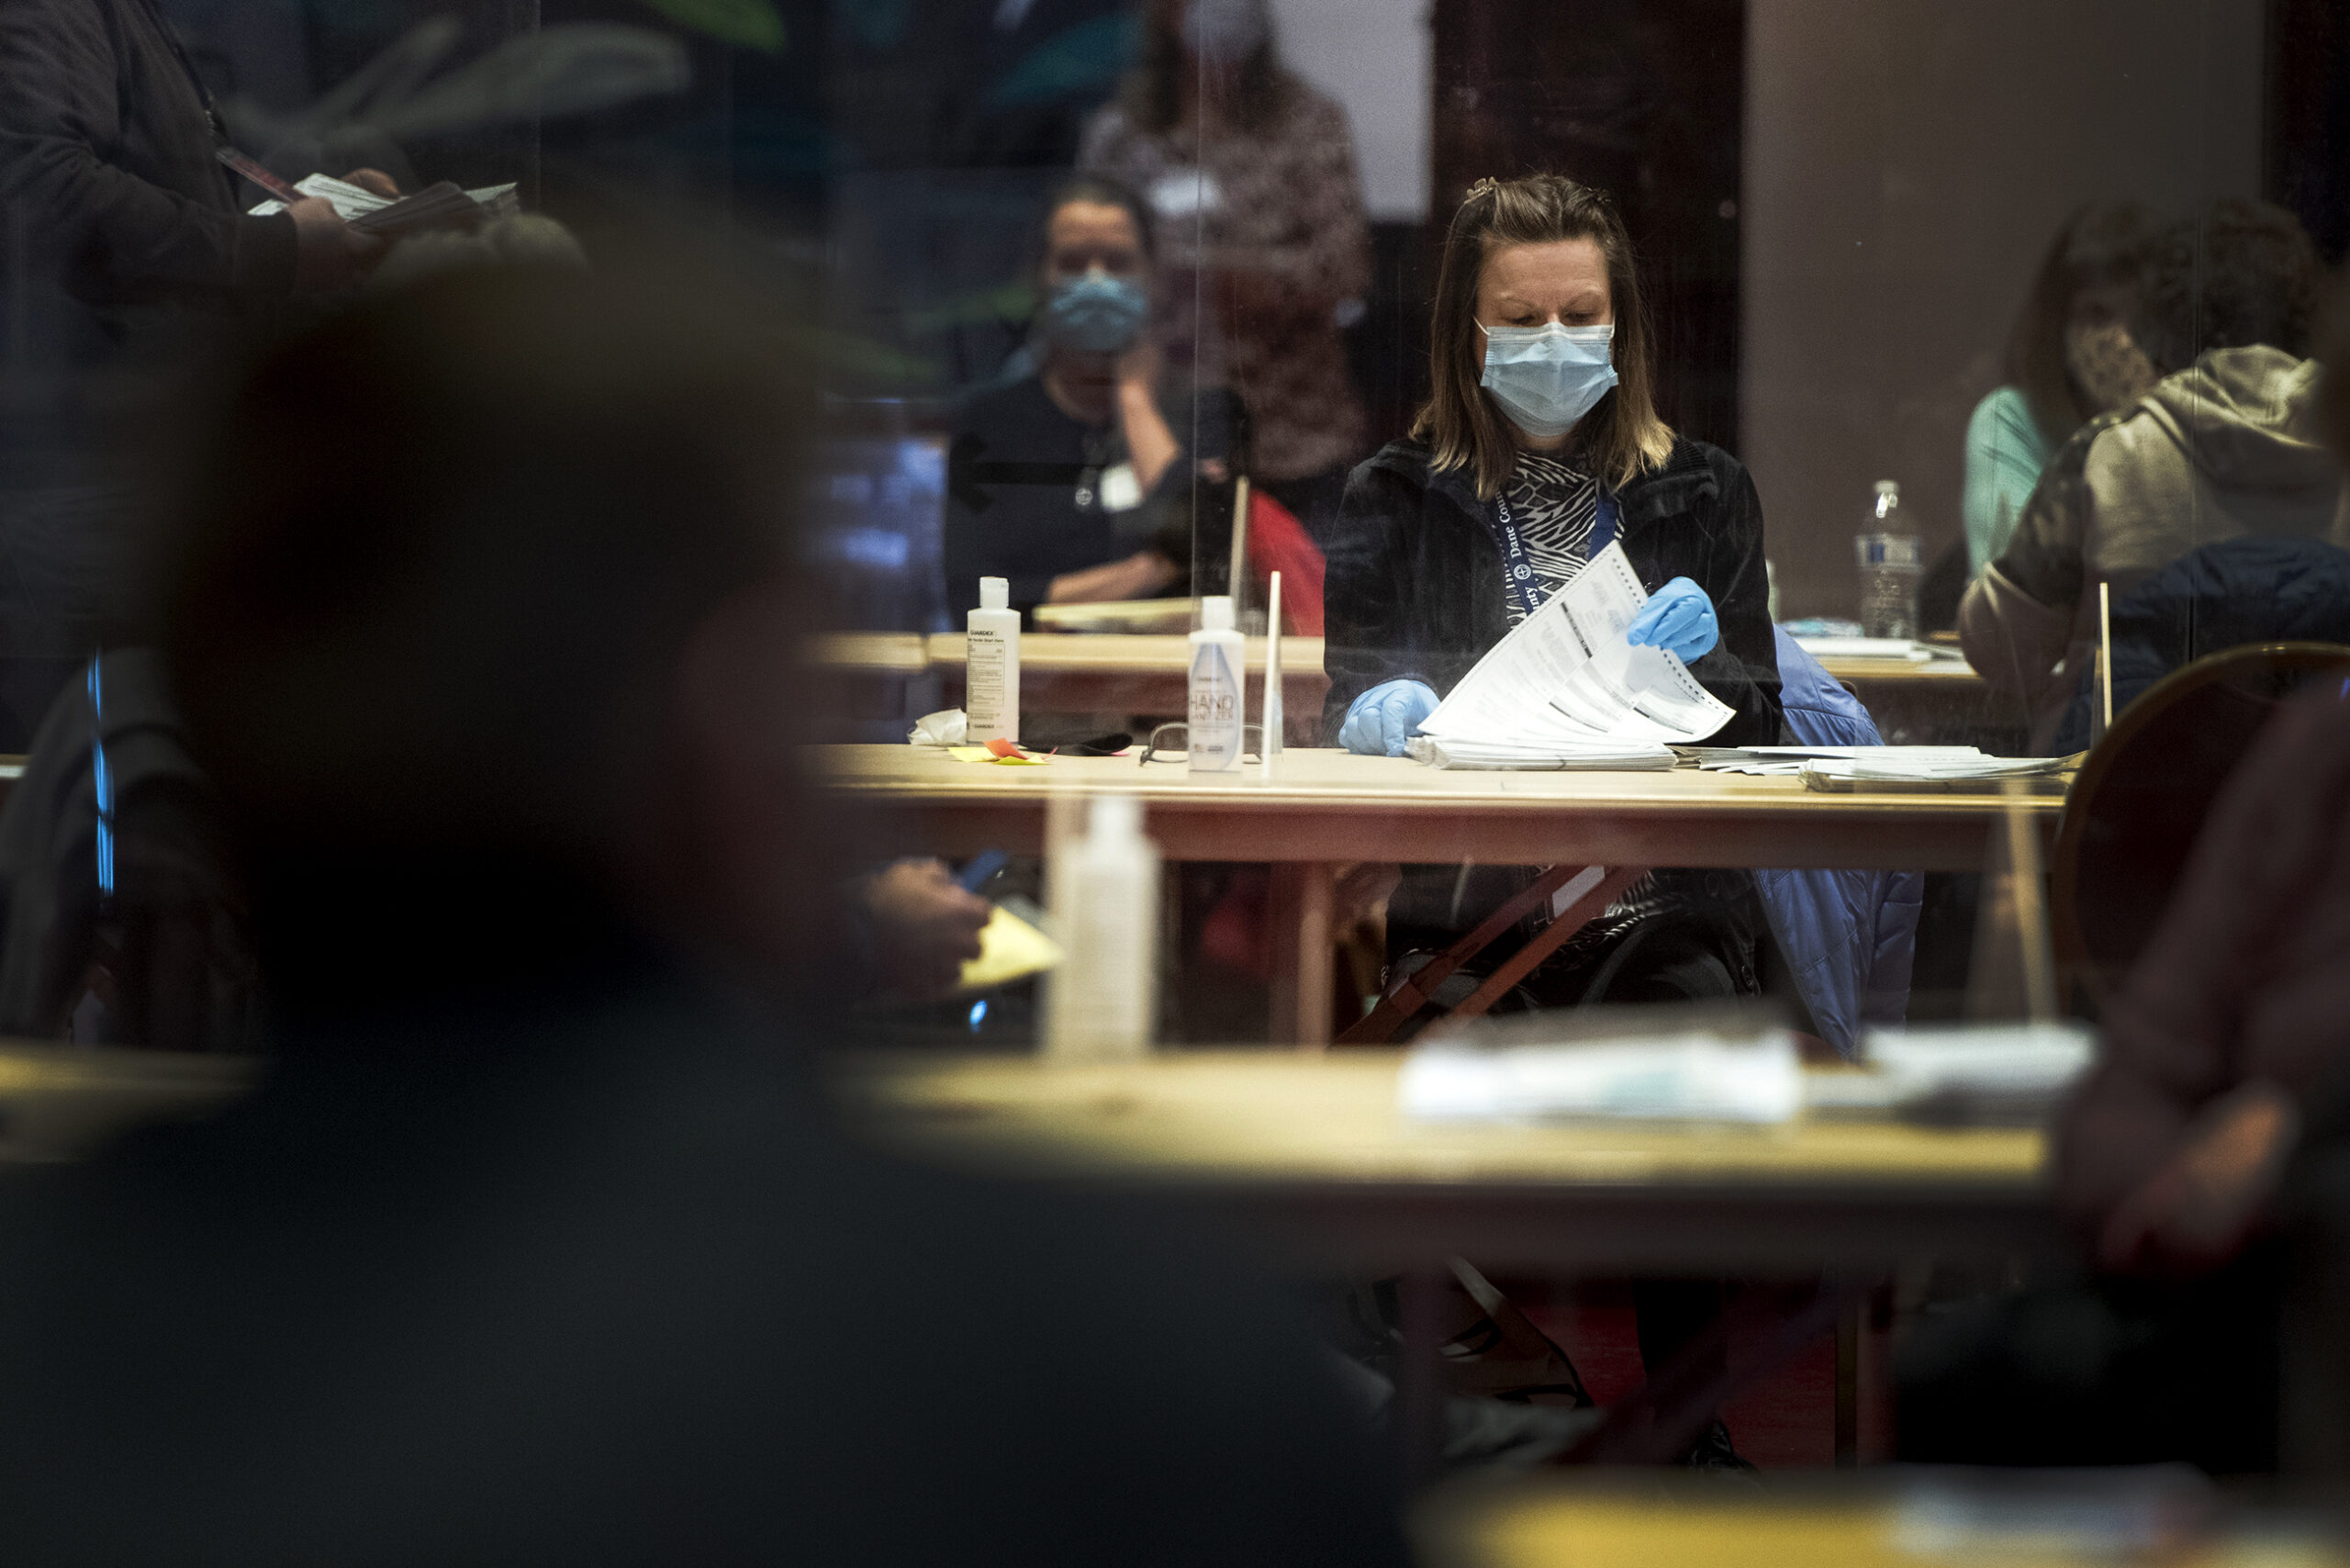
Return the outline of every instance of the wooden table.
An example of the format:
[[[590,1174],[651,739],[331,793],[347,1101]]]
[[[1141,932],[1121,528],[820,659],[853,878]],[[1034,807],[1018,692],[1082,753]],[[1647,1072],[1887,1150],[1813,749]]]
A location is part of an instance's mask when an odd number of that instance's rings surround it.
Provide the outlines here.
[[[856,674],[917,676],[929,670],[929,655],[924,636],[917,633],[841,633],[822,635],[814,639],[811,659],[821,668]]]
[[[1189,642],[1185,636],[1167,634],[1091,634],[1025,633],[1020,641],[1023,709],[1044,712],[1091,712],[1181,717],[1188,702]],[[1299,744],[1318,738],[1328,679],[1323,669],[1323,639],[1293,636],[1282,638],[1283,700],[1287,733]],[[965,636],[945,633],[927,639],[930,665],[944,676],[950,706],[962,702]],[[1259,636],[1247,641],[1248,713],[1252,722],[1261,711],[1266,640]]]
[[[258,1074],[258,1064],[246,1058],[23,1041],[0,1041],[0,1160],[41,1160],[72,1158],[90,1152],[115,1136],[144,1123],[211,1114],[248,1092]]]
[[[1964,659],[1943,658],[1911,660],[1832,656],[1818,660],[1833,678],[1857,685],[1916,688],[1922,690],[1962,692],[1984,689],[1985,682]]]
[[[1975,744],[1995,751],[2010,751],[2021,745],[2030,719],[2020,701],[1998,700],[1985,681],[1962,659],[1939,658],[1926,661],[1831,657],[1819,660],[1829,675],[1853,689],[1888,744]]]
[[[850,1105],[885,1143],[933,1162],[1097,1185],[1181,1191],[1279,1227],[1310,1266],[1395,1273],[1466,1255],[1490,1272],[1798,1273],[1827,1270],[1883,1272],[1917,1259],[2065,1255],[2070,1247],[2047,1206],[2042,1135],[2020,1129],[1940,1129],[1884,1123],[1802,1121],[1781,1127],[1589,1123],[1540,1125],[1413,1122],[1396,1109],[1399,1051],[1360,1050],[1309,1057],[1288,1052],[1171,1052],[1121,1066],[1050,1064],[1035,1058],[889,1056],[847,1065],[844,1081]]]
[[[1979,1471],[1922,1473],[1900,1479],[1774,1475],[1767,1489],[1702,1475],[1561,1473],[1460,1483],[1438,1490],[1416,1513],[1413,1534],[1427,1568],[1952,1568],[1992,1562],[2009,1568],[2112,1568],[2115,1563],[2159,1562],[2176,1568],[2254,1568],[2257,1564],[2335,1568],[2350,1561],[2338,1535],[2333,1499],[2311,1495],[2295,1509],[2271,1487],[2216,1507],[2192,1474]],[[2159,1522],[2162,1541],[2152,1550],[2124,1551],[2121,1544]]]
[[[1496,1275],[1831,1275],[1846,1282],[1838,1324],[1837,1445],[1841,1463],[1857,1460],[1861,1387],[1860,1282],[1881,1281],[1909,1261],[2065,1257],[2073,1250],[2047,1203],[2043,1138],[2037,1131],[1933,1129],[1896,1124],[1802,1121],[1780,1127],[1582,1123],[1528,1125],[1410,1121],[1397,1108],[1398,1052],[1359,1050],[1309,1058],[1290,1053],[1165,1053],[1136,1064],[1077,1066],[1024,1058],[882,1057],[845,1063],[838,1080],[851,1114],[878,1140],[912,1158],[994,1174],[1179,1195],[1241,1233],[1270,1243],[1275,1266],[1404,1281],[1406,1369],[1398,1431],[1407,1476],[1425,1476],[1435,1437],[1437,1329],[1432,1312],[1414,1310],[1457,1255]]]
[[[959,763],[935,749],[898,746],[815,747],[818,769],[866,817],[882,849],[962,857],[992,847],[1034,854],[1043,847],[1046,801],[1057,792],[1127,791],[1145,799],[1147,831],[1170,860],[1262,861],[1275,867],[1276,1037],[1309,1046],[1326,1040],[1331,1002],[1327,956],[1335,871],[1357,861],[1491,864],[1979,870],[2009,806],[1997,796],[1807,793],[1797,779],[1675,771],[1504,773],[1433,770],[1406,759],[1355,756],[1327,749],[1291,749],[1278,761],[1272,782],[1259,783],[1254,767],[1228,780],[1193,779],[1181,765],[1140,765],[1132,758],[1058,758],[1035,768]],[[2062,799],[2042,796],[2020,804],[2051,843]]]

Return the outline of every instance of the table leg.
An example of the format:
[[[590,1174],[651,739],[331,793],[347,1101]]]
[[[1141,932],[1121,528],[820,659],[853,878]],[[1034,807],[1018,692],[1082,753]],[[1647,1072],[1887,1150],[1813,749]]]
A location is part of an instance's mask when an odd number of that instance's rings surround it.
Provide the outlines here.
[[[1391,1428],[1404,1495],[1415,1496],[1435,1480],[1441,1466],[1445,1395],[1441,1353],[1443,1301],[1449,1273],[1437,1267],[1421,1266],[1405,1272],[1397,1282],[1401,1339],[1397,1381],[1391,1415]]]
[[[1837,1313],[1835,1338],[1834,1423],[1834,1465],[1839,1468],[1856,1468],[1859,1462],[1860,1350],[1867,1297],[1855,1293],[1841,1303]]]
[[[1316,1052],[1328,1045],[1331,1036],[1334,894],[1337,867],[1327,862],[1273,862],[1268,903],[1269,935],[1271,948],[1271,1033],[1273,1041]]]

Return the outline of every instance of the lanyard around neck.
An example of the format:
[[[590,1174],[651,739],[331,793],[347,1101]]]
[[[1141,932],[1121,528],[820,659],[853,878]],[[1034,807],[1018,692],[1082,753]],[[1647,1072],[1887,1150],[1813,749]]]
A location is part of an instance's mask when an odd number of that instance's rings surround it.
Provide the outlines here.
[[[1497,494],[1493,513],[1487,518],[1503,557],[1505,588],[1509,599],[1513,622],[1523,620],[1534,613],[1548,599],[1505,496]],[[1586,562],[1603,552],[1616,536],[1617,518],[1615,498],[1603,485],[1598,493],[1595,517],[1584,554]]]

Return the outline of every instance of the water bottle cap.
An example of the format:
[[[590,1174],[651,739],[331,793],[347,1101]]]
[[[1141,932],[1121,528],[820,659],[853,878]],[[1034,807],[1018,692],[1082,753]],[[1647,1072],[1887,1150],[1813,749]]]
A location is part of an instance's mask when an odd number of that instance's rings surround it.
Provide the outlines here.
[[[1007,578],[984,577],[979,579],[980,609],[987,610],[1004,610],[1009,607],[1009,587]]]
[[[1203,597],[1201,613],[1203,630],[1211,631],[1228,631],[1234,629],[1236,622],[1235,602],[1230,596],[1212,595]]]

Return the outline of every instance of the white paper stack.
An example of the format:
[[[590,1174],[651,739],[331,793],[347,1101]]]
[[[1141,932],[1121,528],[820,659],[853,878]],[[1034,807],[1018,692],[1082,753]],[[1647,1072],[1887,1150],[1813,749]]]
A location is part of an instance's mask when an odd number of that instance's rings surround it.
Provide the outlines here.
[[[2034,1126],[2045,1122],[2096,1058],[2096,1036],[2087,1027],[2068,1021],[2041,1025],[2024,1023],[1866,1030],[1862,1043],[1866,1072],[1813,1075],[1807,1086],[1810,1108],[1820,1114],[1851,1116],[1886,1116],[1975,1125]]]
[[[1876,638],[1855,636],[1796,636],[1797,644],[1816,658],[1861,659],[1879,659],[1895,662],[1920,663],[1932,656],[1929,650],[1911,639]]]
[[[294,188],[306,196],[323,197],[346,222],[394,205],[393,201],[378,196],[360,186],[318,173],[294,183]],[[464,193],[482,207],[484,218],[506,217],[521,210],[517,185],[510,184],[471,189]],[[270,198],[249,209],[252,216],[269,216],[285,210],[285,203]]]
[[[1662,743],[1627,742],[1612,750],[1601,745],[1566,756],[1554,747],[1528,746],[1421,737],[1408,742],[1409,756],[1436,768],[1483,770],[1560,770],[1579,768],[1617,770],[1665,770],[1675,765],[1673,752]]]
[[[1789,1121],[1804,1103],[1803,1076],[1794,1038],[1784,1031],[1772,1031],[1752,1041],[1729,1042],[1708,1033],[1690,1033],[1639,1041],[1479,1048],[1452,1042],[1421,1047],[1409,1053],[1399,1079],[1399,1104],[1404,1115],[1416,1118],[1523,1120],[1563,1117],[1693,1120],[1763,1124]]]
[[[1874,765],[1878,759],[1887,759],[1892,766],[1911,769],[1962,768],[1976,763],[2009,760],[1991,758],[1973,745],[1930,746],[1765,745],[1740,747],[1689,746],[1675,749],[1683,759],[1693,761],[1703,770],[1765,776],[1793,776],[1802,773],[1810,763]]]
[[[1702,741],[1729,722],[1733,711],[1705,690],[1677,656],[1664,650],[1630,644],[1626,630],[1648,598],[1617,543],[1610,544],[1561,590],[1488,652],[1420,727],[1430,745],[1414,753],[1432,766],[1538,768],[1664,767],[1672,764],[1667,745]]]
[[[1853,783],[1923,785],[2053,778],[2072,764],[2070,758],[2006,757],[1978,754],[1972,756],[1904,755],[1918,752],[1937,752],[1942,748],[1862,748],[1848,757],[1825,757],[1805,762],[1801,770],[1807,783],[1823,787]]]

